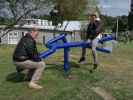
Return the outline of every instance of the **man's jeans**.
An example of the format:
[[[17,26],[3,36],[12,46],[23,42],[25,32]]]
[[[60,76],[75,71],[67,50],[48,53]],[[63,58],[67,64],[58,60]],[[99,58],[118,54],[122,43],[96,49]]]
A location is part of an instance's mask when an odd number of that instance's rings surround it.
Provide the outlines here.
[[[31,81],[33,82],[37,82],[40,78],[45,67],[45,63],[43,61],[37,62],[36,62],[29,60],[25,60],[27,61],[19,62],[14,62],[15,66],[20,68],[23,69],[28,69],[29,71],[28,75],[31,76]]]
[[[92,52],[93,60],[94,64],[98,64],[97,54],[96,49],[96,47],[98,43],[99,39],[97,38],[96,38],[92,40],[88,39],[87,42],[91,43]],[[82,50],[82,57],[84,57],[85,59],[86,53],[86,48],[83,47]]]

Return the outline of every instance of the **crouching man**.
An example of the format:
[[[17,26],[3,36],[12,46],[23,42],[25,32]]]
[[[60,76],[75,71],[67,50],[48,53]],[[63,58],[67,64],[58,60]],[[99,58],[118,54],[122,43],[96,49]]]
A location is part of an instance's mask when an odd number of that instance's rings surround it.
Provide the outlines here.
[[[41,86],[37,84],[39,83],[37,83],[40,78],[45,67],[45,63],[43,62],[39,56],[36,45],[36,43],[35,39],[37,38],[38,34],[38,30],[35,28],[33,28],[31,32],[26,34],[25,36],[21,38],[21,39],[17,45],[13,55],[13,61],[16,67],[17,72],[21,72],[21,71],[26,69],[28,70],[28,74],[27,74],[30,80],[29,84],[27,85],[31,88],[38,89],[44,88]]]

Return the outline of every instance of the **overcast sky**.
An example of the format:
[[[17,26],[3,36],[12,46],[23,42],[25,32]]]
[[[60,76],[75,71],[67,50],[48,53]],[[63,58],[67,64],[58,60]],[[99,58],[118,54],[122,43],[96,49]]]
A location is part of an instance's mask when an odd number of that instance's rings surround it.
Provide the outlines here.
[[[96,0],[100,3],[99,6],[103,14],[114,16],[127,15],[128,15],[128,13],[130,9],[130,4],[131,0]]]
[[[114,16],[127,15],[128,15],[128,13],[130,9],[130,4],[131,0],[97,0],[99,3],[99,5],[98,5],[101,10],[102,13],[106,15]],[[11,15],[8,10],[8,9],[2,7],[2,5],[0,5],[0,16],[6,16],[7,17]],[[48,9],[44,9],[42,10],[41,11],[41,15],[42,13],[42,12],[46,14],[48,14],[49,10]]]

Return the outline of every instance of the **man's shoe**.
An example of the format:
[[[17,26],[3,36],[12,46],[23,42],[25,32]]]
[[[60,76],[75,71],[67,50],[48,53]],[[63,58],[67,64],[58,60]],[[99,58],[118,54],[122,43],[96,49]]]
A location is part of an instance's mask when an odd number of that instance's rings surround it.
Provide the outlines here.
[[[77,62],[81,63],[85,61],[85,57],[81,57],[79,61]]]
[[[37,89],[42,89],[43,87],[33,82],[30,82],[29,85],[30,88]]]
[[[92,73],[97,69],[98,65],[99,64],[94,64],[93,69],[90,70],[90,73]]]
[[[93,70],[94,68],[94,70],[97,69],[98,65],[99,64],[94,64]]]
[[[25,69],[18,67],[16,67],[16,71],[19,73],[20,73]]]

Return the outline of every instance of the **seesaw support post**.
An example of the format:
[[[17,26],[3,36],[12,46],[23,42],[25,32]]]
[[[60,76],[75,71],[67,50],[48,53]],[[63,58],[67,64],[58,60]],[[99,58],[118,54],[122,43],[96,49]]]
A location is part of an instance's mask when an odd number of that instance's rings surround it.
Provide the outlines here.
[[[64,70],[66,74],[68,72],[70,68],[69,67],[69,48],[64,48]]]

